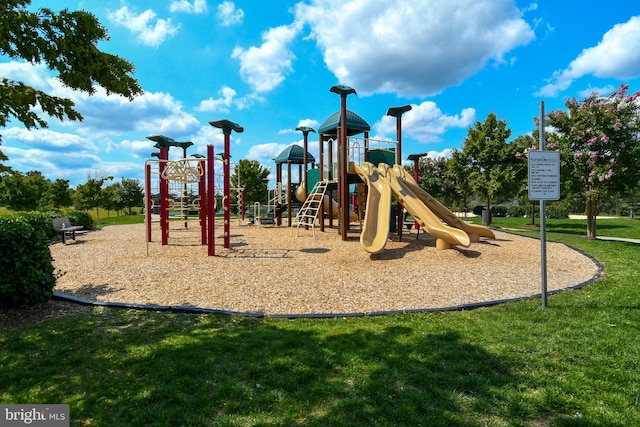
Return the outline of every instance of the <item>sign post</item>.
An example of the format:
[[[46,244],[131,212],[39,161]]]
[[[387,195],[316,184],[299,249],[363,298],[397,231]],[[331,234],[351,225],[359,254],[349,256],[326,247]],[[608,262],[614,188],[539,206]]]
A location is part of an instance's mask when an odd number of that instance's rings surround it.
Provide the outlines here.
[[[540,106],[539,131],[539,150],[533,150],[528,153],[528,194],[530,200],[540,200],[540,228],[541,250],[541,291],[542,307],[547,308],[547,270],[546,247],[546,200],[560,200],[560,153],[555,151],[545,151],[544,118],[544,101],[541,101]]]

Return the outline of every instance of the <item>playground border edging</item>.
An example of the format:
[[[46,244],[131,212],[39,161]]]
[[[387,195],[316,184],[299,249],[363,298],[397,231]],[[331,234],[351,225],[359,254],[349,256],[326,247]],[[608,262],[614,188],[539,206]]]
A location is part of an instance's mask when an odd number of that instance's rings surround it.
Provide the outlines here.
[[[54,291],[52,299],[67,301],[89,306],[163,312],[197,314],[216,314],[257,318],[283,318],[288,319],[309,318],[328,319],[326,318],[368,317],[399,314],[408,314],[473,310],[481,308],[486,308],[502,304],[541,298],[541,293],[520,297],[489,301],[485,301],[446,307],[416,309],[390,310],[367,312],[333,313],[268,314],[253,312],[245,312],[229,310],[205,308],[189,306],[175,306],[95,301]],[[563,292],[580,289],[600,278],[604,272],[604,267],[597,259],[581,250],[563,242],[558,242],[578,252],[592,260],[599,267],[595,274],[589,279],[576,285],[547,292],[549,296]],[[525,235],[524,237],[536,239],[534,237]]]

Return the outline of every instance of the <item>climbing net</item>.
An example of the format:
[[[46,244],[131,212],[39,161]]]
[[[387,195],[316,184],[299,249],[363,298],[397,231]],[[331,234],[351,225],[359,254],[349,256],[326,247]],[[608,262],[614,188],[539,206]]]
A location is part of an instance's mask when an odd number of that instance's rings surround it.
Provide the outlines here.
[[[151,175],[148,180],[150,187],[151,203],[151,213],[156,215],[160,213],[161,206],[160,199],[160,186],[163,179],[167,181],[168,193],[166,199],[169,218],[173,219],[170,223],[172,229],[184,229],[189,228],[189,221],[198,220],[201,207],[201,186],[205,173],[205,163],[203,159],[187,158],[175,160],[148,160],[147,165],[151,166],[147,169]],[[215,175],[215,184],[216,194],[220,194],[222,187],[222,175]]]

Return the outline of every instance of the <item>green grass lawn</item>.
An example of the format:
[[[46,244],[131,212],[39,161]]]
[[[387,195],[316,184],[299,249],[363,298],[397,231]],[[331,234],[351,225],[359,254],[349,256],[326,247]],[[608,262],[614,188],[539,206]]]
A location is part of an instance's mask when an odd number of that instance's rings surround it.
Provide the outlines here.
[[[538,299],[470,311],[335,319],[258,319],[206,314],[177,314],[96,308],[90,313],[49,321],[43,324],[0,332],[0,403],[69,403],[73,425],[121,426],[286,426],[623,426],[640,425],[640,285],[637,274],[640,245],[554,234],[552,239],[566,242],[596,257],[605,267],[604,277],[580,290],[549,296],[549,307],[543,310]],[[631,220],[631,232],[640,235],[640,223]],[[572,229],[572,223],[559,224],[558,230]]]
[[[598,219],[596,228],[598,236],[616,237],[633,238],[640,239],[640,221],[635,219],[631,219],[619,217],[605,218]],[[546,219],[546,228],[548,233],[555,233],[574,234],[582,236],[586,236],[586,219]],[[535,232],[539,232],[540,223],[539,218],[535,219],[534,227],[530,218],[508,218],[492,217],[492,226],[513,230],[517,230]],[[474,223],[481,224],[481,217],[469,218]]]

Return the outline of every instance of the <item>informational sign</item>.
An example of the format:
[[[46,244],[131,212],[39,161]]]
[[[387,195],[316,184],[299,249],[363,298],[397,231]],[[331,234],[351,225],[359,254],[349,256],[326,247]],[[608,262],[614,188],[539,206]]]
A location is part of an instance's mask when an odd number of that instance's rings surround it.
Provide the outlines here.
[[[560,200],[560,153],[555,151],[537,150],[533,150],[528,152],[528,195],[530,200]]]

